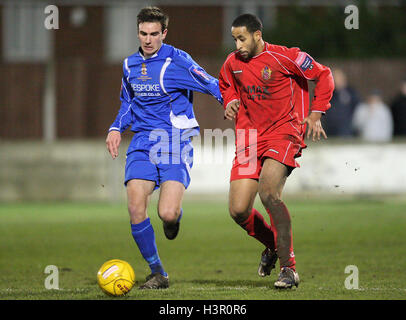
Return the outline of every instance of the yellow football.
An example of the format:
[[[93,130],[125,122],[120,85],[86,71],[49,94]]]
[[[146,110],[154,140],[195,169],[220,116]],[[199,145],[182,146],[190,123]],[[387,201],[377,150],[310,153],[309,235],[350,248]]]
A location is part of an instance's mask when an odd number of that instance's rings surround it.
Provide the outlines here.
[[[129,263],[125,261],[117,259],[113,259],[104,263],[100,268],[97,274],[97,278],[98,284],[102,291],[107,294],[113,296],[121,296],[127,294],[132,288],[135,282],[135,274],[133,269]]]

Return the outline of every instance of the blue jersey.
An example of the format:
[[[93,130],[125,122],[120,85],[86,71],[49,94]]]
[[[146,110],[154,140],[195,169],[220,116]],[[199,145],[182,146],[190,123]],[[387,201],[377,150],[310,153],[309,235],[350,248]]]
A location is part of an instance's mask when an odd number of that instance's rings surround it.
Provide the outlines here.
[[[124,131],[130,126],[132,131],[136,133],[127,153],[135,150],[146,149],[152,144],[147,142],[152,131],[158,130],[165,130],[171,139],[174,127],[182,134],[185,130],[191,132],[190,136],[198,134],[199,126],[193,111],[193,90],[212,95],[221,103],[223,102],[217,79],[211,76],[202,68],[185,52],[166,44],[162,44],[161,48],[152,57],[145,59],[140,51],[124,59],[122,84],[120,96],[121,106],[117,116],[109,130]]]

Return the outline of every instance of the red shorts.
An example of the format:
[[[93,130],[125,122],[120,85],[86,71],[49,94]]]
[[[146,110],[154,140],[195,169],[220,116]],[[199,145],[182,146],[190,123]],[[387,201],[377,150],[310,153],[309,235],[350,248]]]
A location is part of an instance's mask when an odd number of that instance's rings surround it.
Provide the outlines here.
[[[246,148],[236,153],[231,171],[230,181],[249,178],[252,179],[259,179],[263,163],[266,158],[272,158],[283,164],[284,164],[292,169],[300,166],[295,159],[301,156],[302,150],[306,146],[297,139],[286,139],[268,139],[257,144],[257,151],[255,154],[255,146],[246,147]]]

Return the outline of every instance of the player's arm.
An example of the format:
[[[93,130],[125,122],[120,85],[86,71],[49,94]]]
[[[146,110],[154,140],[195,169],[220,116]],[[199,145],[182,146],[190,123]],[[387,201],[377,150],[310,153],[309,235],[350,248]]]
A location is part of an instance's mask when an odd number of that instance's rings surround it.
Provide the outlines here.
[[[220,92],[218,80],[209,74],[190,57],[189,55],[182,51],[178,50],[176,54],[173,56],[173,60],[169,66],[164,76],[165,80],[165,84],[168,88],[172,87],[174,89],[182,89],[201,92],[207,94],[212,95],[219,103],[223,104],[223,99]]]
[[[320,140],[321,135],[327,140],[327,136],[321,124],[321,118],[331,106],[330,101],[332,97],[334,88],[334,83],[331,71],[330,69],[314,60],[311,56],[304,52],[299,51],[294,61],[295,65],[296,74],[308,80],[315,81],[316,87],[315,85],[314,94],[310,108],[310,114],[302,120],[303,125],[307,124],[307,132],[306,136],[309,140],[311,136],[313,141]]]
[[[334,82],[331,71],[329,68],[315,61],[313,61],[311,65],[313,65],[312,69],[304,72],[306,79],[315,81],[316,85],[314,90],[314,94],[310,108],[310,115],[309,115],[303,119],[302,124],[307,124],[307,139],[311,136],[313,141],[320,140],[321,135],[327,140],[327,136],[321,124],[321,118],[331,106],[330,101],[332,97],[334,88]]]
[[[305,117],[301,123],[303,125],[307,124],[307,133],[306,138],[309,139],[311,135],[313,141],[320,140],[321,135],[322,136],[327,140],[327,136],[322,126],[321,119],[321,118],[323,114],[322,112],[313,111],[306,117]]]
[[[118,149],[121,142],[121,133],[125,131],[133,122],[131,108],[131,101],[134,96],[132,89],[128,82],[128,74],[126,69],[124,66],[124,71],[122,79],[120,94],[121,106],[117,115],[114,121],[110,127],[106,140],[106,147],[114,160],[118,155]]]
[[[239,97],[238,90],[235,84],[234,78],[231,71],[229,63],[228,64],[229,59],[227,59],[223,65],[220,71],[219,78],[219,82],[220,90],[224,100],[223,106],[225,110],[224,117],[229,120],[233,120],[237,114],[239,109],[240,103]]]
[[[331,106],[330,101],[332,97],[334,88],[334,82],[331,71],[330,69],[314,60],[311,56],[297,48],[293,48],[287,50],[285,60],[289,70],[298,76],[311,81],[315,81],[316,85],[314,91],[314,96],[311,103],[309,115],[303,119],[302,124],[307,124],[307,139],[311,136],[313,141],[320,140],[321,136],[328,138],[322,126],[320,119]]]

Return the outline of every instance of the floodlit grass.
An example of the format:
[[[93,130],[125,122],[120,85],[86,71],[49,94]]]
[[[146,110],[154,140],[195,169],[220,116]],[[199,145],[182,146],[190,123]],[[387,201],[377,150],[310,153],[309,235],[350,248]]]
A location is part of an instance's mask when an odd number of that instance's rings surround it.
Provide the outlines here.
[[[406,213],[406,202],[386,200],[331,200],[285,201],[292,215],[295,254],[301,281],[299,288],[287,291],[278,291],[272,287],[277,275],[274,270],[270,277],[260,278],[256,273],[262,246],[232,221],[228,214],[226,201],[211,200],[207,197],[191,201],[186,194],[180,232],[176,240],[170,241],[164,237],[161,222],[156,213],[156,202],[151,203],[149,213],[155,230],[160,257],[170,277],[170,289],[154,291],[142,291],[135,288],[124,298],[107,297],[97,286],[96,277],[97,270],[107,259],[118,258],[128,261],[134,268],[138,287],[149,273],[149,268],[141,256],[131,236],[129,220],[125,205],[65,203],[48,203],[0,204],[0,300],[76,299],[167,300],[212,300],[274,300],[278,299],[307,300],[365,299],[396,300],[406,299]],[[59,290],[47,290],[43,284],[47,276],[44,272],[46,265],[56,265],[59,271]],[[356,265],[359,271],[359,290],[349,290],[344,287],[345,278],[351,275],[344,272],[347,265]],[[257,208],[264,213],[262,206],[258,203]]]

